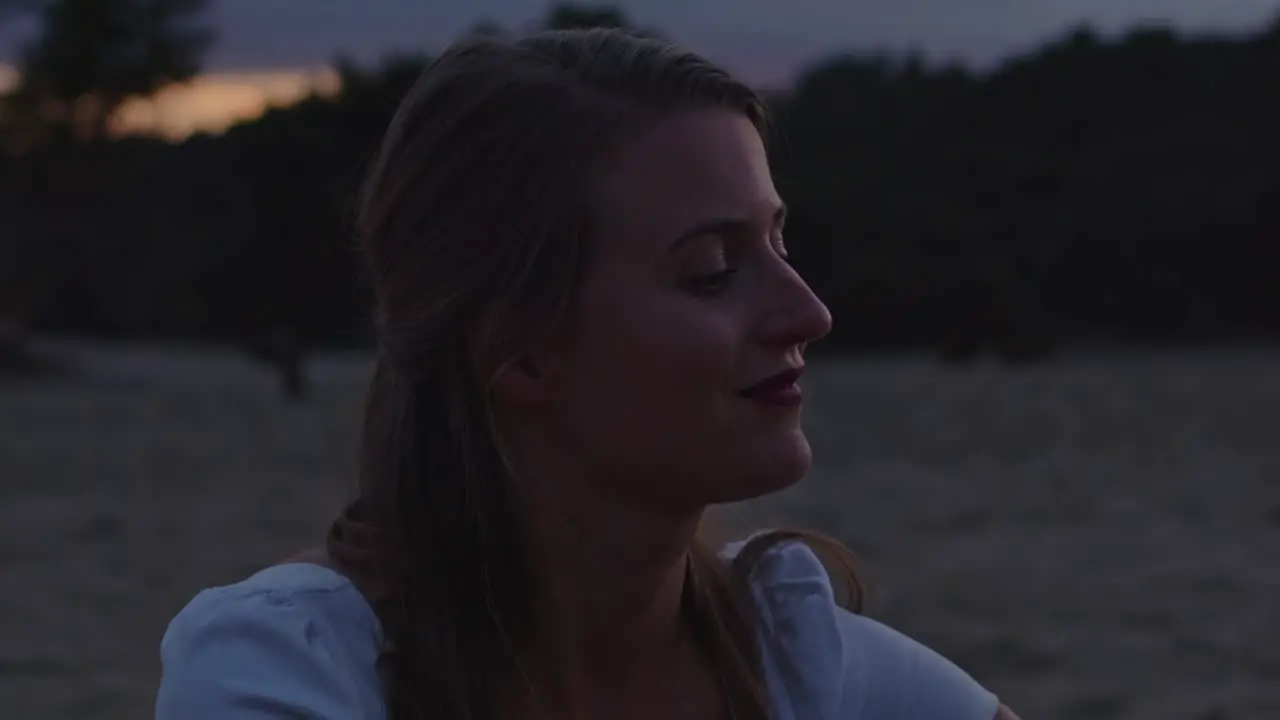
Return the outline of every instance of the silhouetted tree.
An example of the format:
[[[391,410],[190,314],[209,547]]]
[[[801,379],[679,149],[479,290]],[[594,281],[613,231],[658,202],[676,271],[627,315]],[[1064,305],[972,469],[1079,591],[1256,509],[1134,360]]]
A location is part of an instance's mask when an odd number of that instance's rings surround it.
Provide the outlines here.
[[[496,22],[486,20],[482,20],[471,27],[463,33],[463,37],[506,37],[509,33],[505,28]]]
[[[148,95],[170,83],[184,81],[198,73],[204,54],[212,40],[211,32],[198,24],[208,0],[52,0],[42,5],[40,34],[22,50],[19,64],[20,84],[6,100],[5,121],[11,140],[24,145],[72,140],[99,141],[106,136],[112,116],[129,97]]]
[[[0,20],[36,13],[41,21],[40,34],[21,50],[19,84],[0,105],[0,145],[21,150],[66,145],[68,141],[99,141],[105,139],[112,115],[130,96],[150,94],[167,83],[184,80],[195,74],[211,36],[193,24],[205,6],[204,0],[11,0],[0,7]],[[106,166],[52,151],[23,166],[18,184],[5,197],[13,204],[47,217],[40,228],[28,222],[0,242],[0,253],[15,258],[13,277],[0,277],[0,295],[9,298],[0,312],[7,327],[5,346],[15,348],[15,338],[22,337],[35,298],[53,287],[66,298],[92,284],[87,277],[104,269],[94,264],[94,256],[112,254],[113,242],[92,225],[81,236],[68,232],[69,200],[99,193],[114,182],[97,172]],[[86,298],[82,305],[86,310],[97,306]]]
[[[610,6],[569,3],[554,6],[549,12],[543,24],[546,29],[556,30],[599,27],[610,28],[631,28],[631,24],[621,9]]]

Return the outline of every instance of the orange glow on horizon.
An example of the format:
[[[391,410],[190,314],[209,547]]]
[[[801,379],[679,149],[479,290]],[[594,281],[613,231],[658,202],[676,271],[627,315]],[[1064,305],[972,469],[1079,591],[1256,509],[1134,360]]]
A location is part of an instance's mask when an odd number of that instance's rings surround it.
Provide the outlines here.
[[[5,94],[15,88],[18,82],[19,76],[18,72],[11,66],[0,63],[0,94]]]
[[[180,141],[198,133],[219,134],[237,123],[255,119],[271,108],[292,105],[313,94],[328,96],[339,91],[340,81],[336,72],[328,67],[308,70],[291,69],[229,73],[205,73],[185,83],[172,85],[147,98],[135,98],[125,103],[112,120],[113,134],[158,136],[171,141]],[[0,65],[0,94],[15,87],[20,77],[12,67]]]

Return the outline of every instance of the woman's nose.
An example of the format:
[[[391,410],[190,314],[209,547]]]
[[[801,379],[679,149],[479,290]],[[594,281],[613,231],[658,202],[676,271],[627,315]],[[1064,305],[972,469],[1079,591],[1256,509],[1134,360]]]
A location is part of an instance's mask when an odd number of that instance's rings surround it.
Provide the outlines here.
[[[772,296],[761,324],[762,339],[769,344],[792,345],[801,345],[821,339],[831,332],[832,318],[829,310],[808,285],[789,265],[769,290]]]

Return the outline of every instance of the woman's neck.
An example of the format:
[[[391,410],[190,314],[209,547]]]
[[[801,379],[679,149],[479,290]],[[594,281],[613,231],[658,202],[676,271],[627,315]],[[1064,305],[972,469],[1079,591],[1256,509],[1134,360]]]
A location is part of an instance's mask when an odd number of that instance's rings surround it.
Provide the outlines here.
[[[598,519],[613,526],[593,532],[576,522],[572,527],[542,529],[529,544],[532,575],[536,593],[531,606],[538,645],[556,655],[574,657],[598,671],[629,664],[664,650],[677,640],[683,626],[681,608],[688,567],[689,546],[696,532],[698,517],[691,517],[674,527],[654,528],[645,534],[621,532],[615,519],[603,515]]]
[[[694,644],[682,605],[689,568],[689,552],[701,518],[700,510],[679,515],[626,502],[611,503],[597,493],[587,492],[532,496],[525,519],[528,542],[525,550],[534,591],[530,600],[528,661],[522,670],[534,684],[567,701],[577,696],[627,695],[628,686],[652,685],[656,675],[686,662]]]

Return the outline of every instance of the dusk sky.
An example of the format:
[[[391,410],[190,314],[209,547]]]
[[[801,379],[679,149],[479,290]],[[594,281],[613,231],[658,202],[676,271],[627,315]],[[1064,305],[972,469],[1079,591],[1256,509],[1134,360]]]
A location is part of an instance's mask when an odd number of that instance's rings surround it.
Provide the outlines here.
[[[654,27],[759,82],[774,83],[789,78],[800,66],[826,54],[843,49],[914,48],[936,58],[958,58],[983,65],[1049,37],[1080,21],[1089,21],[1106,32],[1147,20],[1166,21],[1189,30],[1235,31],[1259,27],[1280,14],[1280,0],[632,0],[615,3],[640,24]],[[462,30],[485,18],[518,30],[543,15],[552,3],[536,0],[214,0],[214,19],[220,39],[208,62],[211,70],[251,70],[304,67],[324,64],[340,51],[367,61],[393,50],[434,50]],[[15,32],[0,40],[0,58],[11,58]]]
[[[1108,35],[1142,23],[1170,24],[1189,33],[1236,33],[1256,30],[1280,16],[1280,0],[621,0],[617,3],[635,23],[655,30],[714,59],[758,86],[783,87],[806,65],[838,52],[917,51],[935,61],[958,60],[975,67],[986,67],[1010,54],[1026,50],[1085,21]],[[287,105],[312,93],[336,90],[337,76],[325,67],[340,53],[367,64],[394,52],[433,52],[481,21],[493,21],[512,31],[530,28],[555,4],[547,0],[214,0],[210,20],[219,35],[202,76],[182,85],[170,86],[151,97],[130,99],[114,118],[114,131],[123,134],[152,134],[180,140],[196,132],[217,132],[260,115],[269,107]],[[18,81],[10,63],[22,38],[34,31],[35,23],[8,23],[0,34],[0,93]]]

